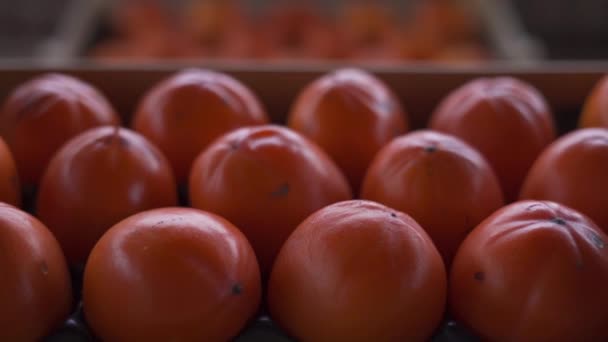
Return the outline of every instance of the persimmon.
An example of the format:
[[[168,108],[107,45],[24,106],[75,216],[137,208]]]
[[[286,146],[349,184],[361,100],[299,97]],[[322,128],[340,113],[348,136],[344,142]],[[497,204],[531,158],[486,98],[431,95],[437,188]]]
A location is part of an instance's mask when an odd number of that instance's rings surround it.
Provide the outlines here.
[[[104,126],[87,131],[75,137],[64,145],[51,160],[41,182],[36,205],[37,215],[55,235],[60,243],[69,262],[78,265],[84,263],[91,249],[104,232],[117,222],[140,211],[161,207],[177,205],[177,192],[175,179],[167,160],[158,149],[141,135],[127,129],[109,126]]]
[[[606,208],[606,194],[608,190],[608,183],[605,178],[608,171],[608,129],[600,128],[588,128],[574,131],[562,137],[546,148],[533,165],[522,188],[521,199],[529,199],[548,200],[561,203],[579,211],[588,216],[603,229],[608,232],[608,212]]]
[[[596,127],[601,127],[608,128],[608,76],[605,76],[598,81],[585,101],[580,119],[579,120],[579,127],[585,128]]]
[[[335,203],[317,211],[300,224],[282,247],[272,271],[268,289],[268,302],[271,315],[289,334],[302,341],[427,341],[441,320],[445,308],[446,290],[446,274],[442,260],[431,240],[421,227],[408,215],[374,202],[358,200]]]
[[[120,120],[111,105],[100,92],[87,83],[67,75],[51,73],[38,76],[20,85],[9,95],[0,111],[0,135],[5,141],[11,150],[18,169],[21,182],[27,186],[37,185],[49,161],[53,155],[67,140],[88,129],[97,126],[115,124],[119,124]]]
[[[451,263],[453,256],[461,242],[474,227],[504,204],[502,192],[497,178],[487,161],[473,148],[456,137],[431,131],[416,131],[393,140],[377,154],[366,176],[362,190],[361,198],[376,201],[409,214],[421,225],[433,240],[447,265]]]
[[[224,133],[240,127],[264,124],[269,120],[264,109],[254,93],[239,81],[225,74],[202,69],[186,69],[162,81],[145,94],[135,114],[133,128],[158,146],[165,154],[169,160],[180,184],[186,183],[193,160],[208,144]]]
[[[301,93],[292,107],[288,120],[289,127],[305,135],[324,149],[340,167],[349,180],[353,190],[358,191],[368,165],[379,149],[395,137],[406,132],[408,125],[406,114],[397,97],[382,81],[370,74],[358,69],[340,69],[319,78],[306,87]]]
[[[336,31],[319,11],[305,2],[295,3],[286,3],[279,5],[274,5],[262,18],[263,22],[259,23],[255,38],[255,56],[259,58],[272,59],[329,58],[337,57],[340,53],[341,44],[336,40]]]
[[[531,165],[543,149],[556,138],[555,126],[550,108],[543,96],[536,88],[522,81],[509,77],[499,77],[495,78],[481,78],[470,81],[453,91],[443,99],[431,117],[430,128],[459,137],[480,151],[494,169],[500,181],[506,200],[510,202],[517,199],[521,185]]]
[[[389,8],[370,1],[354,1],[345,3],[340,10],[338,20],[340,37],[344,42],[344,47],[348,52],[348,57],[353,59],[376,60],[384,60],[397,59],[401,58],[402,34],[397,26],[394,14]]]
[[[189,184],[189,192],[192,206],[221,215],[241,229],[252,245],[259,261],[263,277],[267,277],[275,257],[284,241],[302,220],[315,211],[329,204],[352,198],[351,190],[344,176],[328,155],[316,145],[301,135],[289,129],[273,125],[239,128],[219,138],[197,157],[192,168]]]
[[[0,138],[0,201],[10,204],[17,207],[21,205],[21,188],[17,168],[14,159],[10,150],[2,138]]]
[[[242,5],[236,1],[230,0],[213,0],[211,1],[193,1],[190,5],[185,7],[182,15],[186,33],[192,36],[197,43],[201,46],[208,57],[239,58],[244,58],[249,57],[253,54],[254,42],[253,36],[251,30],[251,25]]]
[[[70,312],[72,300],[70,277],[64,256],[56,239],[40,221],[29,214],[4,203],[0,203],[0,268],[2,272],[2,280],[0,286],[0,339],[4,341],[35,341],[44,338],[60,325]]]
[[[605,290],[608,279],[608,236],[588,218],[574,210],[554,202],[544,201],[520,201],[501,209],[485,220],[470,233],[461,246],[454,260],[450,276],[450,307],[454,316],[477,333],[482,340],[493,341],[603,341],[608,339],[608,333],[605,328],[605,319],[608,315],[608,294]]]
[[[163,208],[143,212],[129,217],[112,227],[95,246],[85,268],[83,293],[84,311],[90,325],[99,338],[108,341],[227,341],[236,335],[257,311],[261,295],[260,274],[253,250],[241,232],[227,220],[212,214],[189,208]]]

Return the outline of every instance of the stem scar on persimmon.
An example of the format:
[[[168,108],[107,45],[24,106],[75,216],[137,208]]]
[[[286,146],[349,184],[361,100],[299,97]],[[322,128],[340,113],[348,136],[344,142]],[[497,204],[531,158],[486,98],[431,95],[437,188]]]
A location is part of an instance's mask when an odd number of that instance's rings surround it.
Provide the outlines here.
[[[274,197],[282,197],[286,196],[289,192],[290,191],[290,187],[288,183],[281,183],[278,188],[271,193],[271,196]]]
[[[242,285],[238,283],[235,283],[232,287],[231,291],[233,295],[240,295],[243,291]]]

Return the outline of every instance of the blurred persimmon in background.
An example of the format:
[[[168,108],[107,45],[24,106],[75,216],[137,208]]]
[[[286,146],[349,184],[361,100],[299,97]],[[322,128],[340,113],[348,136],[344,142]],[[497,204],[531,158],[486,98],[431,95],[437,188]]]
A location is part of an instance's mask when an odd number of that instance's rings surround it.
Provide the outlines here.
[[[285,2],[269,8],[268,12],[258,21],[258,31],[256,35],[256,57],[277,59],[282,58],[290,59],[297,58],[331,58],[337,56],[340,52],[340,47],[335,38],[335,33],[329,22],[322,14],[311,5],[304,2]]]
[[[402,10],[403,5],[383,3],[369,0],[345,1],[336,4],[305,1],[270,1],[267,6],[255,7],[245,1],[195,0],[180,2],[162,2],[158,0],[129,0],[117,3],[109,23],[113,32],[96,43],[89,54],[95,58],[108,60],[162,58],[184,58],[298,60],[308,59],[319,60],[343,60],[393,62],[418,59],[442,61],[482,60],[491,57],[481,34],[481,25],[474,12],[462,3],[448,0],[421,0],[408,5],[406,11]]]
[[[402,56],[402,35],[397,24],[396,18],[391,9],[375,2],[369,1],[354,1],[350,2],[346,2],[339,11],[338,22],[338,29],[344,44],[343,48],[348,52],[350,58],[355,59],[364,59],[381,60],[400,59]]]
[[[184,7],[181,14],[185,34],[192,37],[195,44],[199,45],[206,57],[239,58],[250,57],[253,53],[253,41],[250,37],[251,24],[243,6],[239,5],[239,2],[234,0],[210,0],[200,1],[191,1],[189,5]]]

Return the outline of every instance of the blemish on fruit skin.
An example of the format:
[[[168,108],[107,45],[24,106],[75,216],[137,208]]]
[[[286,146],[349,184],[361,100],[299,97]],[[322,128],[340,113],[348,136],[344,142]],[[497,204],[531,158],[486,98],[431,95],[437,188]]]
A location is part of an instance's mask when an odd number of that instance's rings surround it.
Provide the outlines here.
[[[240,295],[243,291],[242,285],[238,283],[235,283],[232,287],[231,291],[233,295]]]
[[[398,216],[393,212],[391,212],[390,215],[391,217],[395,218]]]
[[[281,183],[278,188],[271,193],[271,197],[282,197],[287,196],[290,190],[290,187],[288,183]]]
[[[480,271],[481,272],[476,272],[474,275],[474,279],[478,281],[483,282],[485,279],[485,273]]]
[[[230,141],[232,142],[229,142],[229,146],[231,150],[235,151],[239,149],[239,145],[238,142],[234,141]]]
[[[433,145],[429,145],[424,148],[425,152],[429,153],[433,153],[437,151],[437,146]]]

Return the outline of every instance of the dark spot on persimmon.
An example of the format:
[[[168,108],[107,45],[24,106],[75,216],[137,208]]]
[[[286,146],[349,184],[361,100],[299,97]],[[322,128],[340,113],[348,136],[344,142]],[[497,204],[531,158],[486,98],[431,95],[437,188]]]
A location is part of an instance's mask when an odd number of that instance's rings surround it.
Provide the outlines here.
[[[433,145],[429,145],[424,148],[425,152],[429,153],[433,153],[437,151],[437,146]]]
[[[232,142],[229,142],[229,146],[231,150],[235,151],[239,149],[239,145],[238,142],[234,141],[230,141]]]
[[[290,187],[288,183],[282,183],[279,187],[271,193],[271,196],[274,197],[282,197],[287,196],[290,190]]]
[[[476,272],[474,275],[474,279],[479,281],[481,282],[485,280],[485,273],[480,271],[481,272]]]
[[[395,218],[398,216],[393,212],[391,212],[390,215],[391,217]]]
[[[550,221],[556,224],[561,226],[565,226],[566,225],[566,221],[563,219],[559,217],[555,217],[550,220]]]
[[[231,291],[233,295],[239,295],[243,292],[243,288],[241,284],[237,283],[235,283],[232,287]]]

